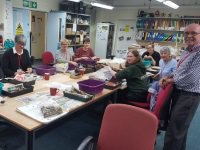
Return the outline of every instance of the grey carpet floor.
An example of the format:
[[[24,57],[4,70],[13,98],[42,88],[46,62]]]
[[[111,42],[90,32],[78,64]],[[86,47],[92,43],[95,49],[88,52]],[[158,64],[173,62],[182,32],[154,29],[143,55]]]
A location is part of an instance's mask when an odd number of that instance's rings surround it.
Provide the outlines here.
[[[36,150],[76,150],[76,149],[79,144],[86,136],[91,135],[97,136],[98,135],[99,127],[101,122],[101,118],[102,116],[97,115],[97,114],[90,111],[91,112],[83,112],[79,115],[72,119],[63,123],[56,127],[51,129],[47,132],[46,131],[42,133],[39,134],[36,139]],[[0,133],[0,144],[2,143],[6,143],[7,145],[7,150],[25,150],[24,143],[24,134],[18,130],[11,128],[6,131],[7,132]],[[200,150],[199,144],[200,132],[199,128],[200,122],[200,106],[199,106],[191,125],[189,129],[187,143],[187,150]],[[155,150],[162,150],[164,137],[164,132],[162,132],[158,135]],[[2,150],[1,147],[0,150]]]

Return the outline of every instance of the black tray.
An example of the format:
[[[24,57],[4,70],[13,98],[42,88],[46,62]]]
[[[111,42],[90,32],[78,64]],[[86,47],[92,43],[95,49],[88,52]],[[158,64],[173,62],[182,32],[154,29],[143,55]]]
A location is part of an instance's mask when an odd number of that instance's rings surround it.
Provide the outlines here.
[[[92,99],[93,97],[93,95],[86,94],[89,96],[85,97],[75,94],[68,92],[64,91],[63,94],[64,92],[64,96],[72,99],[78,100],[84,102],[86,102]]]
[[[27,85],[22,82],[12,79],[4,79],[0,81],[3,83],[7,83],[16,84],[14,85],[23,83],[24,89],[16,92],[10,92],[3,90],[2,91],[2,95],[4,95],[10,97],[14,97],[28,93],[33,92],[34,87],[30,85]]]
[[[35,85],[36,80],[30,80],[32,81],[22,82],[23,84],[28,86]]]
[[[5,79],[7,78],[1,80],[2,83],[6,83],[17,84],[24,83],[22,84],[28,86],[35,85],[35,81],[37,80],[33,80],[26,82],[19,81],[15,79]]]
[[[104,88],[112,90],[120,86],[121,86],[121,82],[114,82],[108,81],[107,83],[106,81]],[[114,84],[116,85],[110,86],[112,85],[108,85],[109,83]]]
[[[10,97],[14,97],[22,95],[28,93],[33,92],[34,87],[32,86],[25,86],[24,84],[24,89],[20,91],[10,93],[10,92],[2,90],[2,95],[4,95]]]

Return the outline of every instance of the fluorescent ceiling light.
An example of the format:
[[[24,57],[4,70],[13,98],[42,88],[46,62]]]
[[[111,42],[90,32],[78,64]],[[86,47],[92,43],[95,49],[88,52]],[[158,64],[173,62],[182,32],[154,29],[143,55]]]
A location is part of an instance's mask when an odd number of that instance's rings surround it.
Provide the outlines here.
[[[98,7],[112,10],[114,7],[109,5],[99,3],[95,2],[91,2],[91,5],[94,6]]]
[[[166,1],[163,2],[163,3],[168,6],[174,9],[180,8],[179,7],[179,6],[173,2],[168,0]]]
[[[155,0],[159,2],[164,2],[166,0]]]
[[[69,0],[67,1],[79,2],[82,0]]]

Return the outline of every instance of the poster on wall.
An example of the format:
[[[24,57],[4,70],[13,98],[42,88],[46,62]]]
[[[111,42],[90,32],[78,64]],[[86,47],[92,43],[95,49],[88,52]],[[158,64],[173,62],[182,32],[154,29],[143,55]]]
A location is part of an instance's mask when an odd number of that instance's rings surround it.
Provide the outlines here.
[[[29,52],[30,50],[30,10],[15,8],[13,8],[13,27],[12,25],[13,31],[13,37],[18,34],[24,34],[26,38],[26,43],[25,47]]]
[[[13,27],[11,26],[13,23],[13,14],[12,1],[10,0],[5,0],[5,6],[4,21],[4,37],[5,41],[7,39],[13,39]]]
[[[137,31],[136,28],[136,20],[119,20],[117,24],[117,28],[115,42],[115,52],[116,56],[122,57],[126,57],[127,49],[128,51],[128,46],[129,46],[136,43],[135,35]]]

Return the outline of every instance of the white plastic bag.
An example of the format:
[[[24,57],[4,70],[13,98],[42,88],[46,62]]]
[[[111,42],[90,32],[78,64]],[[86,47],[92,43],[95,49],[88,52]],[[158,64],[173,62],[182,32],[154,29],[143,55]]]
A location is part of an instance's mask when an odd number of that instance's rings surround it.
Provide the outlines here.
[[[67,72],[69,64],[68,66],[68,63],[58,63],[54,65],[56,67],[56,71],[59,72],[63,72],[63,73]]]

